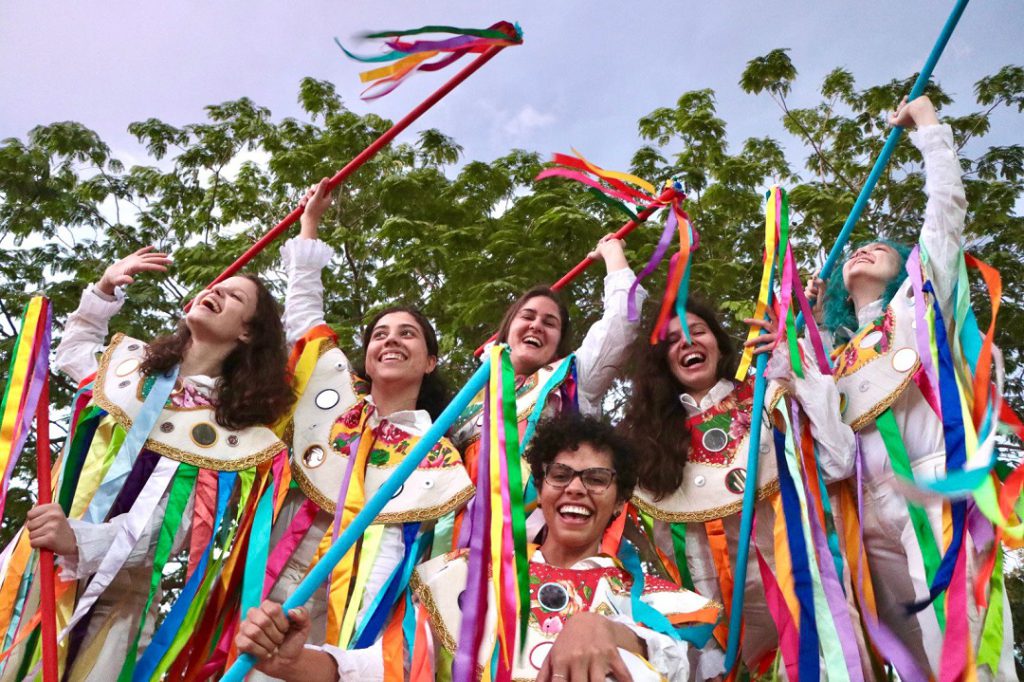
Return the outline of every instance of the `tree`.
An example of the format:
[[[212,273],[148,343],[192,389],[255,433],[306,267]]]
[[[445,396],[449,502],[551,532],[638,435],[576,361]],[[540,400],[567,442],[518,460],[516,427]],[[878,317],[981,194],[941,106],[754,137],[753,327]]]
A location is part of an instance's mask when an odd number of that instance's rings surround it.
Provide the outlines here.
[[[308,120],[272,120],[271,112],[245,98],[208,107],[206,121],[179,127],[152,118],[129,127],[152,156],[152,164],[125,168],[96,134],[76,122],[52,123],[0,143],[0,345],[4,375],[20,310],[32,291],[46,291],[59,321],[76,306],[80,290],[119,255],[151,243],[175,253],[173,274],[136,283],[116,328],[147,339],[164,331],[186,301],[292,207],[310,184],[332,173],[389,126],[383,118],[349,112],[330,83],[305,78],[297,95]],[[474,365],[470,352],[494,330],[508,302],[530,285],[554,280],[602,235],[622,224],[621,215],[570,182],[555,179],[532,183],[544,163],[539,153],[516,149],[490,162],[462,159],[462,147],[440,131],[427,130],[414,141],[389,146],[341,187],[321,234],[338,252],[326,275],[328,321],[337,328],[354,360],[358,358],[357,330],[374,309],[399,301],[421,306],[439,329],[444,365],[454,385],[461,383]],[[858,90],[852,75],[838,68],[824,79],[818,104],[800,109],[787,99],[798,72],[783,49],[752,61],[739,83],[746,92],[767,94],[779,104],[789,141],[753,137],[731,145],[711,89],[689,92],[640,119],[639,130],[646,143],[632,157],[632,171],[656,184],[675,177],[686,185],[689,212],[703,238],[692,275],[697,287],[730,314],[730,326],[739,337],[738,320],[751,310],[760,266],[763,191],[774,181],[790,187],[798,256],[809,273],[834,239],[885,136],[884,112],[910,88],[910,78]],[[963,152],[970,208],[968,227],[972,250],[1002,271],[1005,295],[998,340],[1006,353],[1012,400],[1020,408],[1023,263],[1019,253],[1003,246],[1023,243],[1024,219],[1013,211],[1022,196],[1024,149],[1019,145],[982,147],[995,108],[1024,108],[1024,68],[1009,66],[977,83],[975,111],[950,118]],[[918,156],[902,142],[857,231],[864,239],[880,230],[899,239],[916,234],[924,204]],[[591,272],[569,288],[577,330],[599,316],[600,276]],[[18,526],[32,497],[29,457],[18,468],[0,539],[4,543]],[[660,231],[654,226],[636,231],[629,241],[630,259],[637,266],[651,254]],[[276,246],[254,259],[251,269],[264,275],[282,293]],[[68,405],[73,385],[55,374],[54,405]],[[928,91],[937,103],[952,109],[951,100],[934,83]],[[647,283],[656,300],[665,278],[664,268]]]

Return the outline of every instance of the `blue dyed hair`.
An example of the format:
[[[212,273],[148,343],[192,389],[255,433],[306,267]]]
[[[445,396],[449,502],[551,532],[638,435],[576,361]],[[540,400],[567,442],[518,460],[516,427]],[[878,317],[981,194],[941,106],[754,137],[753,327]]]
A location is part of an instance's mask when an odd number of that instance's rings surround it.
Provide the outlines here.
[[[886,239],[878,239],[859,243],[849,249],[842,265],[834,269],[826,285],[824,309],[824,328],[836,336],[836,341],[844,341],[842,327],[855,332],[859,327],[856,312],[843,278],[843,266],[858,249],[869,244],[881,243],[894,249],[900,259],[897,275],[887,284],[882,296],[883,308],[887,306],[907,276],[905,265],[912,249],[905,244]]]

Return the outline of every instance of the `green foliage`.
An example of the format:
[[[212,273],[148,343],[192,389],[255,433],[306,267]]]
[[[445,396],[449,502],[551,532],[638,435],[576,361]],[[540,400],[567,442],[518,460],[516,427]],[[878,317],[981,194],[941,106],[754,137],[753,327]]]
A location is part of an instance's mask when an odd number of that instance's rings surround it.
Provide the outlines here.
[[[360,116],[347,109],[331,83],[308,78],[299,84],[298,100],[306,116],[275,121],[270,111],[245,98],[208,107],[203,122],[177,127],[151,117],[128,127],[152,158],[127,169],[95,133],[72,121],[36,127],[23,138],[0,142],[0,346],[4,373],[21,308],[34,291],[45,291],[53,302],[59,324],[75,308],[82,288],[116,258],[146,244],[173,251],[175,264],[168,277],[140,277],[115,328],[145,339],[168,330],[184,303],[292,208],[310,184],[335,172],[391,125],[375,114]],[[494,330],[507,304],[530,285],[554,280],[588,252],[595,240],[622,224],[623,216],[576,184],[558,179],[532,182],[544,164],[538,152],[515,149],[491,161],[464,159],[461,145],[433,128],[412,141],[389,146],[345,182],[324,219],[321,235],[338,253],[325,273],[327,316],[355,358],[361,322],[380,307],[399,302],[421,306],[439,329],[445,371],[457,385],[473,367],[471,351]],[[702,237],[693,272],[695,289],[720,306],[738,337],[740,319],[750,312],[761,266],[764,191],[774,182],[789,187],[798,255],[805,272],[814,271],[842,225],[887,133],[885,114],[910,88],[912,76],[865,88],[847,71],[837,68],[823,78],[820,102],[796,108],[787,99],[799,73],[786,51],[780,48],[750,62],[739,83],[747,93],[766,93],[779,105],[788,139],[754,138],[731,142],[711,89],[694,90],[640,118],[638,128],[644,143],[632,156],[632,171],[657,185],[673,177],[686,184],[687,209]],[[1024,265],[1016,245],[1024,244],[1024,219],[1016,213],[1024,187],[1024,145],[984,146],[996,109],[1024,110],[1024,68],[1010,65],[977,83],[976,104],[958,101],[958,116],[949,119],[961,148],[970,209],[967,232],[973,252],[1002,271],[1005,294],[998,339],[1006,355],[1011,399],[1021,406],[1020,342],[1024,326]],[[899,146],[854,236],[861,239],[877,233],[913,241],[921,224],[924,201],[920,157],[907,140]],[[599,315],[600,273],[592,271],[566,291],[580,332]],[[652,253],[660,230],[653,224],[630,236],[627,256],[638,266]],[[284,294],[275,245],[250,265]],[[1,540],[8,538],[30,502],[30,492],[13,490]],[[55,375],[54,405],[68,405],[73,386]],[[934,83],[928,91],[938,105],[949,107],[951,99]],[[32,480],[28,455],[15,474],[20,485]],[[656,299],[665,278],[664,267],[648,285]],[[987,309],[978,296],[981,324],[987,324]]]

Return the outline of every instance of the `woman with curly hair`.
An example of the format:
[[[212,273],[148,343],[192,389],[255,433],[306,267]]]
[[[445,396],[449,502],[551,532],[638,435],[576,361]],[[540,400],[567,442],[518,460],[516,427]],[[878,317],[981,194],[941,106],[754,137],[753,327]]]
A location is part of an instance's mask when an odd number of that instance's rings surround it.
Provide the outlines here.
[[[756,557],[759,552],[774,570],[774,528],[780,483],[773,443],[773,416],[794,401],[806,416],[826,482],[847,478],[852,471],[853,435],[838,417],[838,396],[830,377],[822,376],[813,362],[803,362],[803,378],[794,377],[789,369],[786,343],[780,343],[769,366],[770,381],[767,388],[757,477],[747,473],[748,442],[751,435],[754,377],[741,382],[733,381],[738,359],[734,345],[714,310],[692,298],[687,304],[688,341],[677,316],[671,319],[665,339],[654,346],[638,342],[631,400],[619,428],[637,444],[639,479],[633,502],[653,532],[653,540],[671,571],[678,574],[684,586],[730,605],[743,496],[746,485],[757,485],[756,530],[746,572],[741,659],[754,671],[779,647],[776,627],[770,614]],[[776,341],[775,323],[750,319],[745,323],[761,326],[767,332],[746,344],[755,346],[754,354],[769,352]],[[709,648],[701,659],[699,680],[724,673],[722,653]],[[723,649],[727,636],[728,614],[715,633]]]
[[[926,481],[944,476],[947,452],[939,404],[921,391],[930,385],[931,348],[918,342],[923,332],[927,339],[927,310],[937,305],[946,335],[953,336],[955,297],[967,203],[951,127],[940,123],[933,105],[926,96],[907,102],[905,97],[890,118],[890,124],[916,128],[909,136],[923,155],[927,201],[918,244],[918,256],[910,262],[911,247],[884,238],[854,247],[823,288],[820,280],[810,284],[807,291],[818,299],[815,315],[834,339],[835,377],[842,399],[842,417],[858,435],[863,464],[864,517],[860,518],[880,619],[903,642],[923,675],[938,674],[942,639],[941,606],[909,609],[908,605],[927,603],[935,570],[949,543],[944,540],[944,517],[951,507],[940,498],[904,495],[911,486],[898,479]],[[998,670],[979,667],[982,678],[1014,679],[1009,608],[1004,609],[1004,645]],[[973,546],[968,572],[984,553],[991,552],[991,526],[980,517],[969,528],[988,527],[989,531],[963,538]],[[985,617],[985,606],[972,604],[968,608],[975,652],[982,644],[980,633]],[[940,387],[930,386],[935,398]]]
[[[84,387],[77,400],[56,502],[31,509],[26,525],[30,546],[55,552],[62,582],[81,580],[79,590],[62,588],[63,606],[73,612],[62,666],[69,680],[113,680],[137,668],[153,669],[167,649],[161,645],[148,650],[160,605],[163,569],[174,556],[185,564],[187,586],[232,577],[220,567],[240,565],[208,561],[211,552],[234,556],[245,549],[254,508],[273,488],[272,468],[285,464],[286,447],[268,427],[289,409],[294,399],[286,379],[284,337],[277,304],[259,278],[237,275],[199,294],[171,334],[146,343],[117,333],[104,351],[109,321],[124,303],[123,289],[141,272],[166,271],[170,258],[147,247],[109,266],[98,283],[84,291],[79,308],[69,317],[53,364]],[[203,616],[198,623],[214,628],[237,618],[238,600],[190,598],[173,601],[174,616],[190,613]],[[3,679],[24,676],[33,653],[31,647],[7,659]],[[13,631],[29,627],[35,592],[30,594],[30,605]],[[15,573],[9,564],[2,591],[13,589]],[[237,519],[243,522],[239,533],[227,533]],[[15,556],[23,536],[13,542]]]
[[[269,598],[283,601],[295,588],[319,553],[336,537],[419,440],[448,402],[449,393],[438,369],[439,344],[433,326],[417,308],[390,306],[373,316],[363,330],[360,367],[353,367],[324,318],[324,290],[320,271],[329,264],[334,250],[318,238],[319,222],[331,199],[326,179],[310,189],[305,196],[300,235],[281,247],[288,280],[283,320],[288,340],[294,347],[292,357],[298,402],[287,432],[292,453],[290,471],[295,483],[276,519],[271,541],[273,547],[266,576]],[[373,641],[400,591],[394,589],[377,601],[381,587],[398,579],[399,569],[420,544],[418,537],[433,530],[435,520],[462,507],[475,492],[456,448],[442,438],[382,511],[361,540],[311,602],[314,642],[346,647],[350,643],[365,646]]]
[[[695,639],[720,617],[720,606],[657,576],[645,575],[642,595],[630,595],[635,576],[617,559],[601,552],[601,539],[609,524],[620,514],[636,483],[636,451],[604,421],[576,413],[565,413],[541,422],[525,456],[539,488],[539,503],[548,529],[541,544],[529,546],[530,600],[525,642],[516,637],[511,662],[511,679],[543,682],[600,680],[691,680],[691,646],[686,640],[655,629],[655,623],[640,624],[642,606],[656,610]],[[239,650],[257,657],[257,668],[282,679],[308,681],[385,680],[385,666],[409,669],[398,656],[390,660],[379,643],[366,651],[304,646],[310,630],[309,613],[302,607],[285,616],[278,602],[266,601],[241,626],[236,640]],[[427,620],[435,633],[434,649],[437,679],[448,679],[453,658],[464,643],[455,640],[472,610],[463,604],[469,572],[466,550],[457,550],[417,566],[413,589],[419,619]],[[482,646],[469,658],[482,668],[490,663],[496,645],[495,613],[477,614],[483,624]],[[351,676],[348,662],[354,655],[375,662],[359,677]],[[425,638],[419,635],[411,645],[416,651]],[[494,608],[492,591],[488,608]]]

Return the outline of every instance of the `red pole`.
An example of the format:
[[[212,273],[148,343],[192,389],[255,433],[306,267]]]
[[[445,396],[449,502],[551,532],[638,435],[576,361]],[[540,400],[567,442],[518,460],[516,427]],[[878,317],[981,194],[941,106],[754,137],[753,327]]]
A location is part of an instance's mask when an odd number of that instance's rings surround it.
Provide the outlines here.
[[[496,46],[488,49],[454,76],[404,117],[393,125],[330,179],[328,185],[332,190],[340,184],[349,176],[440,100],[502,50],[506,46]],[[232,276],[240,270],[259,253],[297,221],[302,214],[304,208],[300,206],[295,208],[280,222],[262,237],[212,282],[208,285],[207,289]],[[186,310],[192,305],[190,300]]]
[[[637,214],[636,219],[627,222],[612,235],[614,239],[623,239],[654,213],[671,201],[677,190],[672,187],[668,187],[661,193],[657,199],[649,204],[644,210]],[[563,288],[596,261],[588,257],[581,261],[552,285],[551,289],[557,291]],[[495,340],[497,333],[495,333],[473,353],[478,357],[482,354],[487,344]]]
[[[40,549],[39,562],[41,586],[40,595],[41,609],[43,682],[59,682],[58,666],[54,556],[52,551]],[[48,504],[52,501],[51,486],[51,469],[49,427],[49,372],[47,368],[36,409],[38,504]],[[43,348],[38,351],[45,354],[49,349]]]

